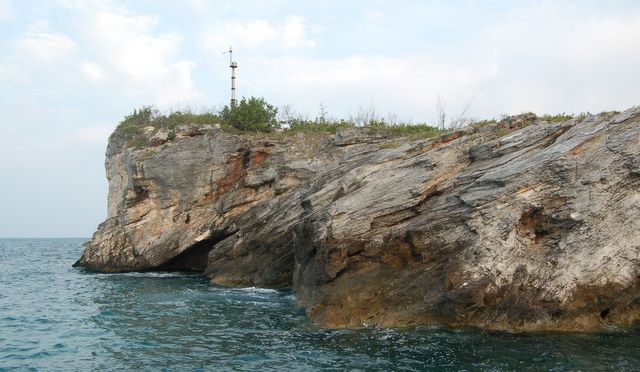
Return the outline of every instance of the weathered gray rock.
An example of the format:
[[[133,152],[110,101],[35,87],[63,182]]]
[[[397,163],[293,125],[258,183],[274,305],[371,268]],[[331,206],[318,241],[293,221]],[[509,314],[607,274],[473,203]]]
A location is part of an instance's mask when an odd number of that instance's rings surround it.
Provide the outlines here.
[[[438,322],[450,325],[474,325],[494,329],[525,330],[588,330],[607,324],[628,325],[640,318],[640,108],[636,107],[616,116],[592,116],[560,123],[533,122],[534,118],[499,125],[515,129],[498,139],[495,126],[454,132],[442,138],[390,144],[382,135],[368,135],[366,129],[339,132],[335,137],[313,135],[279,136],[272,138],[227,135],[215,128],[170,140],[160,146],[135,149],[114,137],[108,148],[106,166],[109,183],[109,218],[100,226],[77,264],[104,271],[159,269],[203,270],[217,285],[291,287],[313,321],[332,327],[355,327],[367,324],[386,326]]]

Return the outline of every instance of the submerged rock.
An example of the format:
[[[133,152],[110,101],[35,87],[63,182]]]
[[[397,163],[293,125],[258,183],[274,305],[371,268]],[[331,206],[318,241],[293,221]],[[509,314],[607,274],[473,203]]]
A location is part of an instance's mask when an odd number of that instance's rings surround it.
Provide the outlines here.
[[[98,228],[77,264],[105,272],[154,269],[204,271],[215,284],[234,286],[291,287],[312,320],[329,327],[392,326],[438,322],[452,326],[473,325],[493,329],[522,330],[590,330],[606,325],[628,325],[640,318],[640,107],[619,114],[593,116],[556,123],[539,122],[532,117],[509,121],[503,137],[496,126],[458,131],[436,139],[401,141],[355,129],[331,135],[279,135],[273,138],[222,133],[216,126],[138,149],[113,136],[107,151],[106,169],[109,182],[108,217]]]

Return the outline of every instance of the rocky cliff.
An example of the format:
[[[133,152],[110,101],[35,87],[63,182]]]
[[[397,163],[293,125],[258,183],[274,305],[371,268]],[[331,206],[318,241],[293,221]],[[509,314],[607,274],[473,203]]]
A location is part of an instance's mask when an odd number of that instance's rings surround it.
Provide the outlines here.
[[[290,287],[311,319],[329,327],[390,326],[437,322],[454,326],[465,325],[514,330],[586,330],[608,325],[629,325],[640,317],[640,107],[618,114],[604,114],[551,123],[529,117],[455,131],[437,138],[411,141],[370,133],[366,129],[345,129],[333,135],[232,135],[213,128],[182,127],[171,140],[151,127],[148,135],[160,140],[138,149],[114,133],[107,149],[106,170],[109,182],[108,217],[98,228],[77,264],[105,272],[136,270],[193,270],[205,272],[215,284],[233,286]]]

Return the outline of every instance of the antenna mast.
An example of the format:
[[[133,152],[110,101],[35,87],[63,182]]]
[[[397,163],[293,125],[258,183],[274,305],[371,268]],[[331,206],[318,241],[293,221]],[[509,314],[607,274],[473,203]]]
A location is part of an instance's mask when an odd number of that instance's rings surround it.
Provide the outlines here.
[[[232,54],[232,48],[230,45],[229,48],[228,52],[230,57],[231,79],[231,102],[230,100],[231,107],[235,107],[237,102],[236,97],[236,89],[235,82],[236,78],[235,74],[235,70],[237,67],[237,62],[233,61]],[[225,54],[227,53],[226,51]]]

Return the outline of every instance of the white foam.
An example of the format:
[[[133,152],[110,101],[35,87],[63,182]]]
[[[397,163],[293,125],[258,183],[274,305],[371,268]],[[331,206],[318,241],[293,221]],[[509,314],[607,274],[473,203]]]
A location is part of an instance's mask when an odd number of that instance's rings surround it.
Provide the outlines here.
[[[187,273],[165,272],[128,272],[126,273],[120,273],[98,274],[105,276],[117,276],[136,277],[159,278],[176,278],[191,277],[198,276],[193,274]]]
[[[253,287],[246,287],[244,288],[236,288],[235,290],[253,293],[277,293],[278,291],[274,289],[263,288]]]

